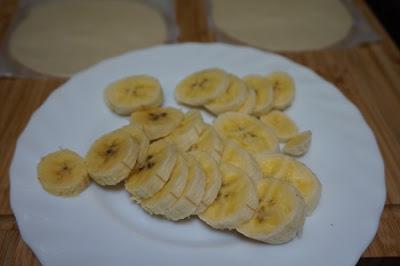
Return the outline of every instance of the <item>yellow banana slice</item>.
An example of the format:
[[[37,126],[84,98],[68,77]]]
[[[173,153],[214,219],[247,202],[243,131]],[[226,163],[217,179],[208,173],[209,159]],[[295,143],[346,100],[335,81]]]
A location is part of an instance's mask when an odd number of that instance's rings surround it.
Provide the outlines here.
[[[199,205],[196,210],[196,213],[201,213],[215,200],[220,189],[222,183],[222,179],[219,167],[214,159],[210,158],[210,157],[206,152],[200,151],[194,151],[190,153],[199,163],[203,171],[205,178],[205,192],[201,201]]]
[[[205,211],[198,215],[201,220],[202,220],[212,227],[218,229],[233,229],[250,220],[258,207],[258,198],[256,188],[252,180],[247,176],[245,172],[238,168],[229,164],[223,163],[220,166],[222,177],[222,185],[216,199],[208,207]]]
[[[293,80],[287,73],[283,72],[274,72],[267,75],[266,78],[268,80],[273,84],[274,97],[273,106],[274,108],[282,110],[286,108],[291,104],[294,99],[295,95],[295,84]]]
[[[311,144],[311,140],[312,134],[310,130],[299,133],[288,140],[283,149],[283,152],[290,155],[295,156],[301,156],[308,152],[309,148]]]
[[[246,86],[247,90],[247,96],[243,103],[242,102],[241,106],[235,111],[247,114],[251,114],[255,111],[256,105],[256,94],[254,89],[251,89]]]
[[[257,163],[251,154],[250,154],[245,150],[238,145],[230,141],[226,141],[224,151],[222,157],[222,162],[231,164],[241,169],[256,183],[263,178],[260,168]]]
[[[134,167],[139,153],[139,145],[126,131],[117,130],[102,136],[93,143],[86,155],[85,160],[88,172],[91,178],[101,185],[114,185],[127,178],[129,174]]]
[[[229,111],[233,111],[239,108],[246,99],[247,95],[247,88],[245,83],[241,79],[234,75],[228,74],[229,80],[228,86],[224,93],[211,101],[205,105],[206,109],[217,115]]]
[[[243,79],[249,89],[251,89],[255,92],[256,96],[256,105],[254,110],[252,113],[257,116],[268,113],[273,106],[274,97],[274,93],[272,83],[270,82],[264,77],[260,75],[246,75]]]
[[[233,141],[234,142],[252,154],[254,153],[267,152],[274,152],[279,150],[279,142],[273,131],[267,126],[256,118],[246,114],[235,112],[228,112],[218,116],[214,122],[214,126],[219,135],[224,139]]]
[[[158,108],[150,108],[134,112],[131,116],[131,125],[137,125],[142,126],[144,131],[149,139],[152,140],[167,136],[169,134],[179,125],[183,118],[183,113],[179,110],[175,108],[169,107],[162,107]]]
[[[267,114],[260,117],[260,120],[266,124],[271,128],[273,129],[276,135],[280,141],[285,142],[287,141],[298,133],[298,128],[295,122],[288,116],[284,113],[275,109]]]
[[[205,187],[206,181],[204,174],[199,164],[192,156],[188,154],[184,154],[184,157],[189,167],[189,172],[187,182],[183,193],[181,197],[176,201],[172,207],[168,209],[164,212],[164,216],[168,219],[175,221],[183,219],[195,214],[196,210],[198,207],[203,197],[205,191]]]
[[[286,156],[282,154],[278,153],[262,153],[254,155],[257,162],[264,178],[277,178],[279,173],[281,172],[281,170],[285,168],[287,163]]]
[[[170,179],[172,170],[175,165],[178,154],[176,148],[172,145],[165,146],[164,148],[159,151],[153,152],[152,143],[150,146],[148,155],[145,162],[134,169],[125,182],[125,189],[132,194],[132,199],[133,199],[139,202],[143,199],[149,198],[162,189],[165,183]]]
[[[210,101],[220,96],[224,93],[227,88],[228,84],[228,75],[224,70],[215,68],[211,68],[200,71],[194,73],[183,79],[177,86],[175,90],[175,97],[178,102],[194,106],[199,106],[205,104]]]
[[[148,199],[144,199],[141,201],[141,205],[145,210],[151,214],[162,215],[165,211],[173,206],[173,205],[182,195],[188,179],[188,165],[181,155],[177,155],[177,160],[172,172],[170,178],[163,188]]]
[[[106,103],[113,112],[122,115],[129,115],[133,112],[146,107],[156,107],[161,105],[163,100],[163,95],[161,86],[158,80],[150,76],[142,75],[135,76],[131,76],[117,81],[107,86],[104,92],[104,98]]]
[[[174,129],[174,130],[166,139],[168,142],[173,143],[182,151],[186,151],[195,143],[196,143],[204,129],[205,129],[205,125],[202,117],[200,112],[196,110],[191,110],[185,113],[183,120],[177,128]]]
[[[148,138],[141,127],[132,125],[128,125],[121,128],[121,130],[123,130],[127,132],[139,145],[139,151],[137,160],[137,164],[142,164],[145,160],[147,156],[148,150],[150,144]]]
[[[237,231],[246,236],[253,239],[272,244],[280,244],[285,243],[293,239],[298,233],[302,231],[305,219],[305,205],[304,201],[297,190],[287,182],[278,179],[270,178],[266,178],[257,183],[257,192],[259,199],[259,206],[257,209],[255,214],[251,220],[241,225],[237,229]]]
[[[189,151],[203,151],[207,153],[218,163],[221,159],[222,154],[224,147],[224,145],[218,134],[212,126],[208,124],[205,124],[205,129],[204,131],[197,140],[188,150]]]
[[[65,149],[48,154],[42,158],[38,165],[37,170],[38,178],[42,186],[48,193],[59,196],[74,196],[80,194],[89,185],[90,181],[84,161],[76,152]]]

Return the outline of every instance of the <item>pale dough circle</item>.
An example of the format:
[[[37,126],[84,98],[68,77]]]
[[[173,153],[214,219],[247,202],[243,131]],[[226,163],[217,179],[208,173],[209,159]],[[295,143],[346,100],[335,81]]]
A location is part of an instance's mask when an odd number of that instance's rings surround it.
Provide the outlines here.
[[[132,50],[146,47],[165,42],[167,36],[167,32],[164,20],[158,12],[152,8],[134,1],[82,0],[70,0],[66,1],[50,1],[33,7],[17,27],[10,39],[9,48],[10,55],[20,63],[38,72],[48,74],[60,76],[69,76],[83,69],[104,59]]]
[[[329,46],[343,39],[352,27],[352,18],[347,10],[339,0],[250,0],[246,1],[242,0],[212,0],[212,6],[213,20],[217,27],[219,29],[231,37],[254,46],[271,50],[284,51],[293,51],[319,49]]]

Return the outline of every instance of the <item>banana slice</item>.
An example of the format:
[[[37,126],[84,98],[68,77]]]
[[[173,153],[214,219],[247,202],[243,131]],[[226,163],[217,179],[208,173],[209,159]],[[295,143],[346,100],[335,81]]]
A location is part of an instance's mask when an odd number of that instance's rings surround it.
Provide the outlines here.
[[[215,200],[220,189],[222,183],[222,179],[219,167],[214,159],[210,158],[210,157],[206,152],[200,151],[194,151],[190,153],[199,163],[203,171],[206,180],[205,187],[205,192],[201,201],[199,205],[196,210],[196,213],[201,213]]]
[[[117,130],[102,136],[93,143],[86,155],[85,160],[88,172],[91,178],[101,185],[114,185],[127,178],[129,174],[134,167],[139,153],[139,145],[126,131]]]
[[[192,156],[188,154],[184,154],[184,157],[189,166],[189,172],[187,182],[183,193],[181,197],[175,202],[173,206],[165,211],[164,214],[166,218],[175,221],[183,219],[195,214],[196,210],[198,207],[203,197],[205,190],[206,180],[203,172],[199,164]]]
[[[205,108],[217,115],[229,111],[233,111],[239,108],[246,99],[247,95],[247,88],[245,83],[241,79],[234,75],[228,74],[229,80],[228,86],[224,93],[211,101],[205,105]]]
[[[128,115],[137,110],[147,107],[156,107],[161,105],[163,100],[163,95],[161,86],[158,80],[150,76],[142,75],[132,76],[117,81],[107,86],[104,92],[104,98],[106,103],[113,112],[122,115]]]
[[[264,177],[274,177],[288,182],[295,187],[299,191],[305,202],[306,206],[306,214],[311,216],[311,214],[318,204],[321,194],[321,184],[319,180],[308,167],[296,160],[288,156],[281,154],[256,154],[256,160],[260,167]]]
[[[257,183],[257,192],[259,199],[259,206],[256,211],[256,213],[251,220],[241,225],[237,229],[237,231],[246,236],[253,239],[272,244],[280,244],[285,243],[293,239],[298,233],[302,231],[305,219],[305,205],[304,201],[297,190],[287,182],[278,179],[270,178],[266,178]]]
[[[193,73],[181,81],[177,86],[175,92],[175,97],[178,102],[194,106],[199,106],[205,104],[210,101],[220,96],[224,93],[227,88],[229,81],[227,73],[223,69],[211,68]]]
[[[189,151],[203,151],[207,153],[218,163],[221,159],[222,154],[224,147],[224,145],[218,134],[215,130],[212,125],[205,124],[205,129],[204,131],[197,140],[197,142],[192,145],[188,150]]]
[[[243,79],[246,84],[248,88],[252,89],[256,95],[256,105],[253,114],[257,116],[268,113],[273,106],[274,97],[274,93],[272,83],[270,82],[264,77],[260,75],[246,75]]]
[[[295,156],[301,156],[308,152],[309,148],[311,144],[311,140],[312,134],[310,130],[299,133],[288,140],[283,149],[283,152],[290,155]]]
[[[251,89],[246,86],[247,90],[247,97],[241,105],[236,111],[242,113],[248,114],[252,114],[255,110],[256,106],[256,94],[254,89]]]
[[[179,110],[175,108],[168,107],[158,108],[149,108],[144,110],[140,110],[132,113],[131,118],[131,124],[136,125],[142,126],[144,131],[149,139],[152,140],[167,136],[169,134],[179,125],[183,118],[183,113]]]
[[[258,198],[256,188],[253,182],[246,174],[243,170],[229,164],[223,163],[220,166],[222,177],[222,185],[217,197],[214,201],[205,211],[198,215],[201,220],[202,220],[212,227],[218,229],[233,229],[250,220],[258,207]]]
[[[200,112],[196,110],[191,110],[184,114],[184,118],[180,124],[166,139],[168,142],[173,143],[183,152],[188,150],[193,144],[197,142],[201,134],[205,128],[205,124],[202,117]]]
[[[123,130],[127,132],[139,145],[139,151],[137,160],[137,164],[143,164],[146,159],[150,143],[148,138],[141,127],[132,125],[128,125],[121,128],[121,130]]]
[[[84,161],[78,154],[70,150],[64,149],[49,154],[42,158],[38,165],[37,170],[38,178],[42,186],[48,193],[59,196],[74,196],[80,194],[89,185],[90,181]]]
[[[149,198],[162,189],[165,183],[170,179],[172,171],[177,159],[177,150],[173,145],[169,145],[159,151],[154,152],[151,143],[148,155],[144,163],[133,170],[133,171],[125,182],[125,189],[132,194],[132,199],[133,199],[139,202],[144,199]]]
[[[285,142],[287,141],[298,133],[298,128],[295,122],[288,116],[282,112],[277,110],[274,110],[265,115],[260,117],[260,120],[266,124],[271,128],[273,129],[276,135],[280,141]]]
[[[257,163],[251,154],[250,154],[245,150],[238,145],[228,140],[225,144],[225,148],[222,157],[222,162],[231,164],[241,169],[256,183],[263,178],[261,171]]]
[[[145,210],[151,214],[162,215],[165,211],[173,206],[173,205],[182,195],[188,179],[188,165],[181,155],[177,155],[177,159],[170,178],[163,188],[150,198],[141,200],[141,205]]]
[[[252,154],[254,153],[267,152],[274,152],[279,150],[279,142],[273,131],[267,126],[256,118],[246,114],[235,112],[228,112],[218,116],[214,122],[214,126],[219,135],[224,139],[233,141],[234,142]]]
[[[274,96],[273,107],[277,109],[281,109],[282,110],[286,108],[291,104],[294,99],[295,95],[295,85],[293,80],[287,73],[283,72],[274,72],[267,75],[266,79],[270,81],[273,85]]]

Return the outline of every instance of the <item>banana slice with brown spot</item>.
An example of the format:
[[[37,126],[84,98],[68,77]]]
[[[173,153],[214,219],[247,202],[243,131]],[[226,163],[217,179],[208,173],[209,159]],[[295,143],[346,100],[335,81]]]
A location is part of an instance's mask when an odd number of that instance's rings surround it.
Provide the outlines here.
[[[222,154],[224,147],[223,141],[221,139],[218,135],[213,126],[209,125],[210,124],[205,124],[205,129],[203,132],[194,144],[190,146],[191,147],[187,150],[191,152],[194,151],[203,151],[207,153],[218,163],[221,159]]]
[[[260,75],[246,75],[243,79],[246,84],[248,88],[253,90],[256,96],[255,110],[251,113],[258,116],[265,114],[269,112],[273,106],[274,96],[274,92],[273,87],[271,82],[264,77]]]

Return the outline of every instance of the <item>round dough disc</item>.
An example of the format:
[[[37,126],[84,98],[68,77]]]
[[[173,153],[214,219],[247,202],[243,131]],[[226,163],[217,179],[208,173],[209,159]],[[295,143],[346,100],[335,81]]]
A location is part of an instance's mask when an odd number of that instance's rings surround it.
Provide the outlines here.
[[[152,8],[134,1],[113,1],[101,0],[93,1],[70,0],[66,1],[50,1],[33,7],[17,27],[10,39],[9,50],[12,57],[22,64],[37,72],[59,76],[69,76],[85,68],[102,60],[128,51],[132,49],[137,49],[161,43],[166,40],[167,33],[164,21],[160,14]]]
[[[345,37],[351,28],[352,24],[352,18],[347,10],[339,0],[251,0],[247,1],[239,0],[213,0],[212,4],[214,22],[218,28],[230,36],[238,40],[252,45],[271,50],[288,51],[308,50],[324,48],[341,40]]]

